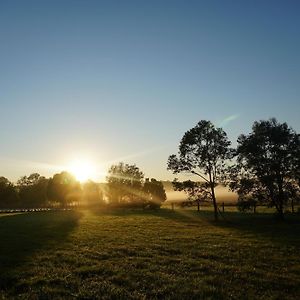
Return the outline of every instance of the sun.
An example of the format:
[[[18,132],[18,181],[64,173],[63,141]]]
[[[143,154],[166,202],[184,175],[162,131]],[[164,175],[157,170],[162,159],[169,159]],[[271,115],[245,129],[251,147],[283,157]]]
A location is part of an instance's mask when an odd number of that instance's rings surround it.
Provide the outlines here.
[[[93,164],[89,161],[85,160],[76,160],[71,162],[68,169],[76,178],[78,180],[81,182],[88,181],[86,180],[93,179],[95,176],[95,168]]]

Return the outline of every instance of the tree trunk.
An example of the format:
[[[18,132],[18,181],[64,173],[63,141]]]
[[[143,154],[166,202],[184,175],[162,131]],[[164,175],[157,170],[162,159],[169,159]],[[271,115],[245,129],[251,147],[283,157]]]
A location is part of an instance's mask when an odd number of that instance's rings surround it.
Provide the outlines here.
[[[200,209],[200,203],[198,199],[197,201],[197,210],[199,213]]]
[[[214,215],[215,221],[218,221],[218,210],[215,194],[214,189],[214,185],[212,182],[211,187],[211,193],[213,202],[214,210]]]
[[[211,172],[209,172],[209,179],[211,191],[211,193],[214,209],[214,215],[215,221],[218,221],[218,210],[215,194],[214,188],[215,188],[214,184],[214,180],[212,176]]]
[[[278,215],[280,220],[284,220],[284,216],[283,209],[282,201],[280,200],[279,208],[278,211]]]
[[[294,213],[295,212],[294,207],[294,200],[292,197],[291,203],[292,213]]]
[[[275,197],[277,198],[272,199],[273,204],[274,204],[278,214],[278,219],[283,220],[284,220],[283,205],[282,201],[279,197]]]
[[[282,182],[281,178],[279,178],[278,183],[279,192],[278,199],[278,204],[279,204],[278,206],[279,210],[278,208],[279,218],[280,220],[284,220],[284,215],[283,208],[284,202],[283,204],[284,199],[284,195],[282,186]]]

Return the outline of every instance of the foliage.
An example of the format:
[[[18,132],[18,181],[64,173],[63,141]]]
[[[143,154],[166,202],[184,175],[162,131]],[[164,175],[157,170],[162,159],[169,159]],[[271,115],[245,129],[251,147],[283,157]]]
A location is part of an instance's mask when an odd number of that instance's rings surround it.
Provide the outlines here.
[[[93,207],[102,206],[104,203],[103,194],[100,188],[99,184],[96,183],[90,180],[82,184],[82,200],[81,204],[82,204],[85,206],[95,206]]]
[[[151,177],[150,181],[148,177],[144,183],[143,190],[145,194],[145,205],[151,208],[155,209],[160,207],[162,203],[163,202],[167,199],[165,190],[163,185],[161,181],[157,181],[156,179],[152,178]]]
[[[252,198],[248,198],[244,199],[239,198],[237,204],[237,206],[238,210],[243,212],[253,210],[255,211],[257,205],[257,201],[256,200]]]
[[[24,176],[19,179],[17,183],[17,188],[19,193],[20,201],[20,207],[33,208],[44,207],[48,205],[47,200],[48,200],[47,196],[48,182],[49,180],[42,176],[37,173],[34,173],[28,176]]]
[[[226,161],[232,157],[233,152],[229,147],[231,143],[228,139],[226,133],[220,128],[216,128],[210,121],[202,120],[196,126],[185,133],[180,143],[178,155],[171,155],[168,160],[168,169],[173,171],[175,173],[187,172],[199,176],[206,184],[206,191],[210,194],[214,207],[215,219],[218,219],[218,212],[215,192],[215,188],[220,181],[226,169],[225,166]]]
[[[143,205],[142,188],[143,181],[144,175],[142,171],[135,165],[126,164],[122,162],[111,166],[108,172],[107,180],[110,203],[115,204],[120,204]]]
[[[188,201],[184,201],[181,206],[188,206],[188,202],[193,203],[195,203],[198,207],[198,212],[200,208],[200,203],[202,202],[211,200],[211,195],[208,190],[209,187],[207,182],[198,182],[189,180],[181,182],[177,180],[179,179],[175,179],[172,183],[175,191],[182,191],[186,193],[188,197]]]
[[[237,159],[237,166],[233,169],[232,176],[233,179],[231,185],[232,189],[237,191],[241,199],[246,196],[256,199],[271,206],[275,206],[279,215],[283,218],[284,207],[293,199],[298,199],[299,191],[299,184],[297,183],[296,172],[299,168],[300,139],[297,133],[285,123],[279,123],[274,118],[267,121],[254,122],[250,135],[242,135],[238,138]]]
[[[82,193],[80,184],[73,175],[67,172],[63,172],[54,175],[49,181],[47,193],[49,200],[53,202],[58,204],[63,207],[66,207],[70,205],[77,205],[81,199]]]
[[[5,209],[17,208],[19,205],[19,196],[15,187],[8,179],[4,177],[0,177],[0,208]]]

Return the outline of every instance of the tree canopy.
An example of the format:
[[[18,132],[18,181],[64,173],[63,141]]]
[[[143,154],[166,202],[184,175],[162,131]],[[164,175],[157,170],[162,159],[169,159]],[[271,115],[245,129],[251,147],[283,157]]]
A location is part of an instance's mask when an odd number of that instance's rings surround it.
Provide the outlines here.
[[[17,183],[17,188],[19,193],[20,201],[23,207],[34,207],[36,208],[41,207],[45,207],[47,204],[47,192],[48,184],[49,180],[37,173],[34,173],[28,176],[24,176],[19,179]]]
[[[187,172],[198,176],[205,184],[204,186],[214,206],[215,219],[218,220],[218,211],[215,193],[215,188],[220,181],[224,171],[225,171],[225,162],[232,157],[232,150],[228,147],[232,144],[228,139],[226,133],[220,128],[216,128],[210,121],[202,120],[193,128],[187,131],[181,140],[179,147],[178,155],[171,155],[168,160],[168,169],[173,171],[175,173]]]
[[[76,204],[80,201],[81,197],[81,188],[80,184],[73,175],[65,171],[58,174],[55,174],[49,181],[47,193],[49,198],[52,202],[56,202],[61,206],[65,207],[69,205]]]
[[[86,206],[93,206],[98,207],[96,206],[101,206],[104,204],[103,193],[101,189],[100,188],[99,184],[96,183],[90,180],[82,184],[82,203]]]
[[[17,190],[13,184],[6,178],[4,177],[0,177],[0,208],[5,209],[17,208],[20,204],[19,197]]]
[[[151,177],[151,181],[148,177],[144,183],[143,190],[145,194],[145,205],[155,209],[160,207],[162,202],[164,202],[167,198],[165,190],[163,185],[161,181],[157,181],[156,179],[152,178]]]
[[[297,182],[297,173],[299,170],[299,154],[300,142],[299,135],[290,127],[285,123],[279,123],[275,118],[265,121],[254,122],[251,133],[247,135],[241,134],[238,139],[237,156],[237,164],[235,168],[234,177],[231,187],[237,191],[241,200],[254,199],[260,202],[267,203],[271,206],[275,206],[280,217],[283,218],[284,207],[292,200],[298,197],[299,193],[299,182]]]
[[[142,187],[144,175],[142,171],[135,165],[126,164],[122,162],[113,165],[109,168],[107,177],[108,189],[109,197],[111,202],[117,204],[129,202],[133,203],[141,201],[142,197]]]

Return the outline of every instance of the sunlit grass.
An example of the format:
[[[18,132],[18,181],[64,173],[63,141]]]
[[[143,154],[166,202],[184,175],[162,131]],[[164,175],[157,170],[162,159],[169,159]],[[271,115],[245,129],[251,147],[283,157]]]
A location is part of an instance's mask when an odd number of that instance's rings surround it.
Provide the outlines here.
[[[286,223],[276,223],[271,214],[242,215],[233,211],[226,214],[227,222],[213,223],[211,212],[202,211],[199,215],[196,211],[185,210],[183,214],[165,209],[157,212],[143,211],[118,211],[101,212],[78,211],[44,212],[0,216],[0,237],[2,242],[0,250],[0,298],[51,299],[93,299],[97,298],[114,299],[160,299],[164,298],[181,299],[296,299],[300,292],[300,267],[299,246],[300,222],[299,217],[288,218]]]

